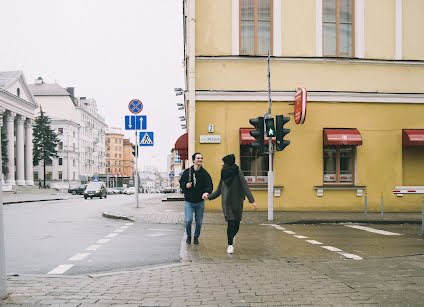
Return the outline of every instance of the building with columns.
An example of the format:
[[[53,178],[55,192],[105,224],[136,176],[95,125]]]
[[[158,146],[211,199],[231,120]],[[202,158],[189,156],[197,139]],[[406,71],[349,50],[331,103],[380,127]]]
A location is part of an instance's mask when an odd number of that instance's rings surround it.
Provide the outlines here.
[[[33,93],[43,110],[52,120],[51,125],[57,134],[60,141],[58,145],[58,158],[53,160],[51,164],[47,167],[46,178],[52,187],[61,187],[63,181],[65,186],[88,182],[94,177],[105,173],[105,120],[98,112],[97,104],[95,100],[91,98],[81,97],[79,98],[74,96],[74,88],[71,87],[65,88],[56,83],[52,84],[46,83],[40,76],[34,83],[29,85]],[[37,166],[34,175],[41,180],[42,173],[41,166]]]
[[[11,189],[15,185],[34,185],[33,176],[33,146],[32,139],[33,123],[38,105],[31,92],[25,79],[22,71],[11,71],[7,72],[0,72],[0,113],[1,111],[0,121],[1,129],[6,131],[6,138],[1,140],[1,142],[7,141],[7,152],[8,162],[4,180],[3,190]]]

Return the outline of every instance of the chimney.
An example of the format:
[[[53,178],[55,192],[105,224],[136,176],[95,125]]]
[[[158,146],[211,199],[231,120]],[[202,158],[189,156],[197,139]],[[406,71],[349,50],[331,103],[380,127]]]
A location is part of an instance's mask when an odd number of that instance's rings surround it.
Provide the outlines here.
[[[72,98],[76,97],[74,96],[75,88],[73,87],[67,87],[66,89],[68,93],[69,93]]]
[[[43,78],[42,77],[38,77],[35,81],[35,84],[39,85],[44,84]]]

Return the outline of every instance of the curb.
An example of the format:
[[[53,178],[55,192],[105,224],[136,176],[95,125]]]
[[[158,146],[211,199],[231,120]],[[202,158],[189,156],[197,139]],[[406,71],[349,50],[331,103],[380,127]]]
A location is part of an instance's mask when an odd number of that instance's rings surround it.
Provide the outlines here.
[[[293,225],[294,224],[340,224],[353,223],[374,224],[389,224],[387,225],[394,224],[420,224],[423,222],[416,220],[406,220],[402,221],[398,220],[298,220],[300,221],[286,222],[279,222],[279,224]],[[276,222],[275,220],[272,222]]]
[[[57,200],[67,200],[69,199],[61,198],[55,198],[53,199],[44,199],[30,200],[14,201],[7,202],[3,202],[3,205],[15,204],[19,203],[36,202],[54,201]]]
[[[131,218],[131,217],[128,216],[118,215],[111,213],[106,212],[102,212],[102,216],[106,218],[118,219],[127,220],[132,222],[136,222],[136,220]]]

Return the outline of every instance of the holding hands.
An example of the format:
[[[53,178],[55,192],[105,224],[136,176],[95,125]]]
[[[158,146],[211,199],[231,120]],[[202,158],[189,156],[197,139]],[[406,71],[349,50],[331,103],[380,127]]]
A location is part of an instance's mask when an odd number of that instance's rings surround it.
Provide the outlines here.
[[[209,193],[203,193],[202,198],[204,200],[208,200],[208,197]]]
[[[253,210],[256,210],[257,208],[257,206],[255,202],[253,203],[251,203],[251,205],[253,208]]]

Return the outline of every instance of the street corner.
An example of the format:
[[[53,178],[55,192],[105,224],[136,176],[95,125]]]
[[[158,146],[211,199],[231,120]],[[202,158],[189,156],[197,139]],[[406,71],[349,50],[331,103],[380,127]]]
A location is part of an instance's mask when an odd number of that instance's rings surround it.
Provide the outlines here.
[[[102,214],[102,216],[106,218],[117,219],[125,220],[133,222],[137,222],[136,221],[135,217],[131,216],[124,215],[116,212],[107,211],[103,211]]]

